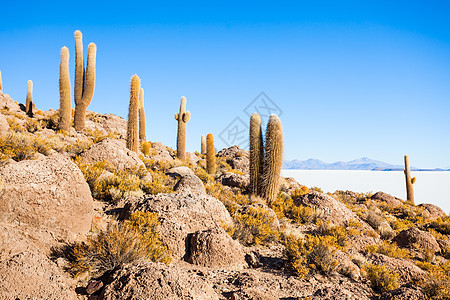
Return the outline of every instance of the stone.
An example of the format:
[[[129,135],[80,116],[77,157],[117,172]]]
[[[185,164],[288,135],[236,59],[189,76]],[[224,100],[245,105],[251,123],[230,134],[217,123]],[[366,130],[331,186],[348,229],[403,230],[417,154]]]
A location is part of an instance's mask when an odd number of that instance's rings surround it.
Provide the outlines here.
[[[433,235],[427,231],[423,231],[415,227],[412,227],[408,229],[401,231],[398,235],[394,237],[392,241],[397,243],[398,247],[411,248],[415,248],[419,247],[423,249],[430,250],[437,252],[441,251],[439,245]]]
[[[390,206],[394,207],[402,205],[402,201],[398,198],[386,193],[380,191],[371,196],[371,199],[374,200],[384,202]]]
[[[231,147],[223,149],[217,153],[217,157],[221,157],[225,158],[226,162],[234,169],[243,172],[244,174],[248,174],[249,172],[249,151],[247,150],[241,149],[238,145],[237,147],[236,145]]]
[[[217,181],[223,185],[231,187],[246,188],[249,184],[249,175],[242,175],[231,172],[227,172],[222,174],[221,174],[217,180]]]

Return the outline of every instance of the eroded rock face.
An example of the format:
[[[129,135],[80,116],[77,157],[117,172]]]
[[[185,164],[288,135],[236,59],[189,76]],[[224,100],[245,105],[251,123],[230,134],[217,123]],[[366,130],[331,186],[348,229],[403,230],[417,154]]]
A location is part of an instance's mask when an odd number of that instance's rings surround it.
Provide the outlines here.
[[[138,154],[126,148],[121,141],[111,138],[107,138],[102,141],[94,145],[88,149],[83,152],[80,156],[88,163],[95,163],[103,161],[106,161],[118,169],[122,170],[128,168],[132,168],[145,167],[144,163],[140,160]]]
[[[58,237],[63,239],[87,233],[90,229],[93,212],[93,202],[90,190],[80,170],[70,159],[57,155],[36,160],[29,160],[7,165],[0,169],[0,175],[3,180],[4,186],[0,194],[0,222],[18,223],[37,228],[44,228],[54,233]]]
[[[198,230],[206,230],[221,226],[222,220],[228,224],[233,224],[233,221],[225,207],[219,200],[206,194],[199,194],[188,191],[183,191],[177,194],[167,194],[147,195],[135,201],[126,204],[121,214],[121,218],[126,218],[132,213],[139,211],[158,212],[161,223],[160,229],[163,242],[166,243],[171,250],[175,259],[180,259],[184,257],[188,248],[188,237]]]
[[[415,227],[405,230],[401,231],[398,235],[394,237],[393,242],[396,242],[398,246],[408,248],[420,247],[424,249],[431,250],[435,252],[441,251],[439,245],[433,235],[429,232],[420,230]]]
[[[24,251],[8,259],[0,260],[0,299],[45,299],[54,300],[59,299],[70,299],[77,300],[77,295],[73,287],[73,283],[71,279],[64,275],[54,262],[50,261],[46,256],[37,252],[32,252]]]
[[[174,159],[170,154],[166,147],[161,143],[159,142],[153,142],[152,145],[150,152],[150,159],[157,161],[169,161]]]
[[[402,203],[400,199],[393,196],[389,194],[380,191],[371,196],[371,199],[374,200],[384,202],[390,206],[394,206],[393,207],[401,205]]]
[[[245,262],[245,254],[241,245],[237,241],[232,239],[221,227],[217,227],[207,230],[195,232],[189,240],[190,247],[190,252],[187,261],[194,264],[211,268],[242,268],[247,265]]]
[[[247,150],[242,149],[238,146],[236,146],[236,145],[231,147],[222,149],[222,150],[217,153],[218,158],[219,157],[223,157],[227,160],[226,161],[232,168],[245,173],[246,175],[249,171],[249,151]]]
[[[148,299],[161,300],[191,299],[206,300],[220,299],[209,284],[205,282],[195,274],[189,273],[182,269],[171,266],[167,266],[161,263],[147,263],[136,265],[127,265],[122,268],[113,275],[113,281],[107,285],[100,296],[100,299],[107,300],[125,299],[134,300]]]

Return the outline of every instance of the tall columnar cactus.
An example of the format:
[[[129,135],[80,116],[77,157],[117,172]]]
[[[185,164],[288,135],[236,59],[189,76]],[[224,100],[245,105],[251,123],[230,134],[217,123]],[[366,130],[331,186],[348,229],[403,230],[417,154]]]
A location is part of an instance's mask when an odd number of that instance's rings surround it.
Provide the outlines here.
[[[139,102],[140,80],[137,75],[134,75],[131,80],[130,93],[130,98],[128,119],[127,130],[127,148],[137,153],[138,151],[139,140],[138,135],[138,112]]]
[[[144,99],[144,90],[145,89],[141,88],[139,94],[139,138],[142,142],[146,142],[146,127],[145,118]]]
[[[59,81],[60,97],[60,108],[59,115],[60,113],[59,128],[60,130],[69,131],[71,124],[72,110],[71,105],[70,86],[69,63],[69,52],[68,48],[64,46],[61,50],[60,73]]]
[[[34,116],[33,115],[33,82],[30,80],[28,80],[27,84],[27,88],[26,105],[26,110],[25,108],[26,114],[30,117]]]
[[[201,154],[206,154],[206,140],[205,135],[202,135],[201,138]]]
[[[262,133],[261,124],[261,119],[259,113],[253,113],[250,119],[250,183],[249,188],[250,194],[255,196],[260,195],[261,183],[263,171],[264,157],[264,149]]]
[[[404,173],[405,175],[406,183],[407,201],[412,204],[414,204],[414,199],[413,184],[415,183],[416,179],[415,177],[411,178],[410,170],[410,166],[408,154],[404,156],[405,168]]]
[[[181,159],[182,160],[186,160],[185,146],[186,140],[186,123],[190,120],[191,116],[190,112],[186,110],[186,99],[183,95],[181,98],[180,108],[179,113],[175,113],[175,118],[178,122],[177,145],[177,158]]]
[[[1,70],[0,73],[0,93],[4,92],[3,91],[2,79],[1,74]]]
[[[86,71],[84,66],[82,33],[78,30],[74,32],[75,40],[76,59],[75,72],[75,78],[74,95],[75,105],[74,126],[77,131],[82,131],[85,127],[85,119],[86,111],[93,97],[95,86],[95,76],[96,54],[97,49],[95,43],[90,43],[88,47],[88,55],[86,69]]]
[[[266,131],[266,138],[265,153],[261,191],[261,195],[267,202],[269,206],[275,201],[279,191],[280,176],[282,167],[283,147],[283,133],[281,121],[277,115],[274,114],[270,115]]]
[[[216,172],[216,156],[214,144],[214,139],[213,134],[209,133],[206,138],[206,145],[207,143],[206,150],[206,163],[207,173],[213,176]]]

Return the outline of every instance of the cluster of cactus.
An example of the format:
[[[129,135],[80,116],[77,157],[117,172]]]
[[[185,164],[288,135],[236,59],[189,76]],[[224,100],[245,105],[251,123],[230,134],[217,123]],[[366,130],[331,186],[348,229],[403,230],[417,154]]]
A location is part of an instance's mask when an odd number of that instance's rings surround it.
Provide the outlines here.
[[[88,47],[88,57],[86,67],[86,69],[84,64],[82,34],[78,29],[74,34],[75,42],[75,51],[76,55],[74,93],[75,108],[74,119],[74,126],[77,131],[82,131],[85,127],[85,123],[86,111],[93,97],[95,86],[95,76],[96,54],[97,49],[95,43],[90,43]],[[72,112],[70,96],[69,56],[69,52],[68,48],[64,46],[61,50],[60,75],[59,83],[60,91],[60,115],[59,128],[62,130],[68,131],[70,128]]]
[[[185,144],[186,142],[186,124],[190,119],[191,115],[189,111],[186,111],[186,99],[183,95],[181,98],[180,108],[179,113],[175,113],[174,117],[178,122],[177,145],[177,157],[181,160],[186,160]]]
[[[83,50],[82,33],[78,30],[74,32],[75,42],[76,59],[75,72],[74,99],[75,103],[74,126],[77,131],[82,131],[85,127],[85,121],[86,111],[93,97],[95,86],[95,76],[96,54],[97,49],[95,43],[90,43],[88,47],[88,54],[87,63],[85,68],[83,56]]]
[[[206,165],[207,173],[213,176],[216,172],[216,156],[214,144],[214,139],[213,134],[209,133],[206,138]]]
[[[131,80],[130,89],[130,98],[128,119],[127,128],[127,141],[126,145],[128,149],[137,153],[138,152],[139,138],[138,124],[139,108],[140,81],[139,77],[136,75],[134,75]]]
[[[29,117],[33,117],[33,105],[34,107],[33,100],[33,82],[30,80],[28,80],[27,85],[27,91],[25,111],[26,113]]]
[[[410,166],[408,154],[404,156],[405,167],[404,172],[406,181],[406,185],[407,201],[412,204],[414,204],[414,198],[413,185],[416,181],[416,177],[411,178],[410,170]]]
[[[283,146],[283,138],[282,125],[278,116],[274,114],[270,115],[266,131],[266,142],[264,148],[261,125],[261,119],[258,113],[254,113],[250,119],[250,194],[254,196],[259,196],[265,199],[270,206],[275,201],[279,191],[279,186],[282,166]]]

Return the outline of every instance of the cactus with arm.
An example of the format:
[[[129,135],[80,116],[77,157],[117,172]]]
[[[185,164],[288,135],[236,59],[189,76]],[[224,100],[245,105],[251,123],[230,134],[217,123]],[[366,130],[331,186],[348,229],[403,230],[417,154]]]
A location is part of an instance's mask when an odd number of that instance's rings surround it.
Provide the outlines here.
[[[181,159],[182,160],[186,160],[185,144],[186,142],[186,124],[190,119],[191,115],[189,111],[186,111],[186,99],[183,95],[181,98],[180,108],[179,113],[175,113],[175,118],[178,122],[177,145],[177,158]]]

